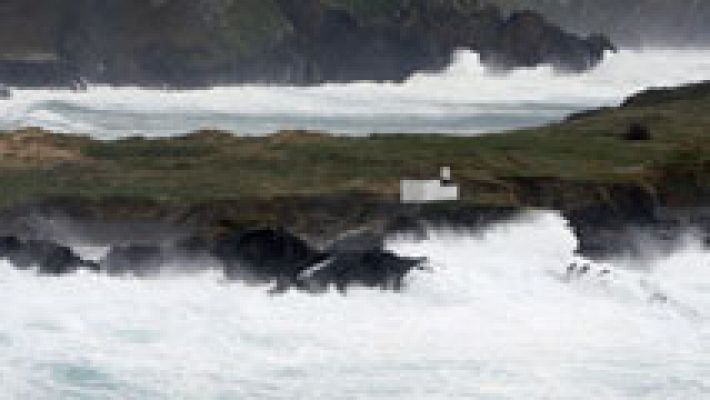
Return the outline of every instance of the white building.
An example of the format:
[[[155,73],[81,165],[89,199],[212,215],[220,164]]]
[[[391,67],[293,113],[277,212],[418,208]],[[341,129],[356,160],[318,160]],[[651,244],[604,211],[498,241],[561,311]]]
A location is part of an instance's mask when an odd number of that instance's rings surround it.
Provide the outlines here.
[[[451,179],[451,170],[448,166],[441,169],[441,176],[439,179],[423,180],[402,180],[400,186],[400,197],[402,203],[416,204],[449,201],[455,201],[459,199],[459,189],[458,185],[454,184]]]

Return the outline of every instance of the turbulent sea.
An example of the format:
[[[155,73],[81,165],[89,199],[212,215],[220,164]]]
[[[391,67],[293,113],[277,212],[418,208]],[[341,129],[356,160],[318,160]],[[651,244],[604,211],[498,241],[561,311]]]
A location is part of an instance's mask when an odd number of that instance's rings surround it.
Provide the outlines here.
[[[403,294],[354,289],[347,297],[336,294],[317,296],[295,293],[270,298],[264,289],[226,283],[211,275],[168,277],[152,280],[118,279],[88,274],[59,278],[41,278],[0,263],[0,397],[10,399],[515,399],[710,399],[710,253],[691,236],[671,255],[593,265],[589,274],[568,280],[564,270],[573,258],[576,241],[563,219],[552,213],[538,213],[473,234],[432,231],[426,240],[392,239],[387,246],[399,254],[428,256],[430,270],[411,275]]]
[[[576,240],[563,219],[554,213],[536,213],[517,221],[499,224],[479,233],[431,231],[427,240],[392,238],[387,247],[402,255],[428,257],[430,270],[411,275],[402,294],[355,289],[346,296],[293,293],[269,297],[265,289],[225,282],[217,275],[166,276],[151,280],[121,279],[87,273],[60,278],[38,277],[0,260],[0,399],[64,400],[285,399],[572,399],[702,400],[710,398],[710,252],[690,234],[672,254],[649,254],[643,260],[621,259],[606,265],[594,264],[584,276],[566,276],[566,268],[575,257]],[[710,52],[666,50],[647,52],[624,51],[612,56],[597,69],[584,75],[556,75],[545,67],[497,75],[485,73],[474,54],[460,53],[451,68],[443,73],[419,74],[404,83],[364,83],[310,87],[228,87],[182,92],[126,88],[91,87],[86,93],[39,90],[15,90],[11,99],[0,101],[0,129],[33,126],[109,139],[131,135],[170,136],[209,126],[247,134],[263,134],[282,129],[305,128],[357,135],[372,132],[446,132],[467,135],[537,125],[561,119],[570,112],[619,103],[627,96],[644,88],[710,79]],[[80,249],[91,254],[102,249]]]
[[[266,134],[282,129],[312,129],[344,134],[389,133],[437,133],[474,134],[539,125],[564,118],[569,113],[601,106],[617,105],[631,93],[653,86],[676,85],[710,78],[710,51],[690,50],[658,50],[639,52],[626,50],[609,56],[599,68],[582,75],[559,75],[545,67],[495,75],[485,72],[475,53],[461,52],[448,70],[441,73],[420,73],[403,83],[377,83],[331,84],[315,87],[278,87],[268,86],[218,87],[210,90],[170,91],[129,88],[92,87],[85,93],[73,93],[69,91],[15,90],[12,100],[0,100],[0,129],[30,126],[38,126],[55,131],[90,134],[105,139],[135,135],[164,136],[181,134],[201,128],[217,128],[244,134]]]

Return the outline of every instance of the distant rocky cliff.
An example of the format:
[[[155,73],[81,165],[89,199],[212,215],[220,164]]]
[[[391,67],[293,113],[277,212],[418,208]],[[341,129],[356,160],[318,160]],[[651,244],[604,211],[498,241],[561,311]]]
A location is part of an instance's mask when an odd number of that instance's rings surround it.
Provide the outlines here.
[[[197,86],[225,83],[259,82],[301,84],[315,84],[327,81],[380,80],[401,81],[416,71],[442,69],[450,63],[453,53],[460,48],[478,51],[486,63],[502,69],[548,63],[559,69],[577,71],[588,69],[600,61],[612,43],[600,36],[584,38],[564,32],[533,11],[504,15],[496,7],[483,5],[477,0],[148,0],[5,0],[0,5],[0,82],[16,85],[63,85],[82,77],[91,81],[118,84]]]
[[[551,21],[567,30],[581,34],[600,32],[608,36],[617,44],[631,46],[645,45],[686,46],[710,46],[710,2],[706,0],[484,0],[500,7],[506,11],[513,11],[528,9],[538,11]]]

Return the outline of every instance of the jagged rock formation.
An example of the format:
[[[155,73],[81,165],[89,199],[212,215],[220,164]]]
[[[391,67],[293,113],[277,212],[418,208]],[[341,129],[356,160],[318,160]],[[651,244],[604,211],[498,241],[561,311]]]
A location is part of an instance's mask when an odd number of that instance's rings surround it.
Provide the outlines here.
[[[293,288],[313,293],[324,293],[332,287],[343,293],[353,286],[400,291],[403,287],[404,278],[425,260],[398,256],[384,249],[384,237],[371,232],[360,232],[344,237],[325,250],[318,250],[302,239],[282,229],[256,229],[230,232],[227,236],[208,241],[195,240],[190,243],[176,243],[166,246],[153,243],[147,244],[118,245],[111,247],[107,255],[97,262],[83,260],[69,248],[50,241],[21,240],[13,236],[0,238],[0,259],[7,259],[18,269],[34,268],[39,274],[58,276],[85,270],[104,273],[114,276],[155,277],[163,273],[181,273],[213,270],[222,271],[226,279],[256,285],[270,286],[272,293],[280,293]]]
[[[21,240],[12,236],[0,238],[0,257],[8,260],[16,267],[22,269],[36,268],[39,273],[45,275],[57,275],[75,272],[79,270],[98,270],[98,265],[92,262],[83,260],[78,256],[69,248],[50,241],[28,240]]]
[[[581,71],[591,68],[597,63],[597,58],[589,58],[588,50],[577,45],[577,38],[572,35],[562,33],[557,27],[546,22],[540,14],[528,11],[523,11],[512,14],[497,32],[492,45],[483,48],[481,53],[484,63],[502,66],[504,68],[515,65],[532,67],[546,62],[550,63],[560,69],[575,71]],[[592,51],[597,54],[614,47],[610,41],[601,35],[593,35],[586,39]]]
[[[485,0],[508,11],[514,11],[527,9],[538,11],[551,21],[567,30],[580,34],[601,33],[607,35],[616,43],[633,46],[644,45],[701,46],[710,46],[710,2],[703,0],[492,0]]]
[[[0,81],[20,85],[65,85],[84,77],[92,81],[122,84],[197,86],[221,83],[257,82],[311,84],[330,81],[377,80],[401,80],[419,70],[438,70],[448,65],[455,50],[465,48],[480,51],[491,64],[506,68],[548,63],[565,70],[581,70],[596,65],[611,46],[608,41],[597,38],[584,39],[564,32],[532,12],[504,17],[496,7],[482,6],[478,0],[385,0],[377,2],[358,0],[129,0],[9,0],[0,5]]]

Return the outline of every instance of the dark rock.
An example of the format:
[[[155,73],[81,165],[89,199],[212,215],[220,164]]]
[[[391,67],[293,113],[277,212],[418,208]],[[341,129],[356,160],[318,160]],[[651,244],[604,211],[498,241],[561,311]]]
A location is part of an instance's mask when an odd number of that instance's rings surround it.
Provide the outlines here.
[[[96,271],[98,270],[98,264],[89,261],[83,260],[70,249],[66,247],[60,246],[47,242],[39,242],[33,245],[31,243],[31,248],[36,246],[40,251],[43,256],[38,265],[38,273],[48,275],[62,275],[75,272],[81,269]]]
[[[298,286],[312,292],[322,292],[334,285],[341,293],[346,291],[348,287],[357,286],[398,291],[402,289],[405,277],[414,269],[421,265],[423,260],[419,259],[400,257],[384,249],[384,239],[382,235],[368,230],[350,232],[333,243],[326,251],[327,259],[313,266],[298,276]]]
[[[186,272],[222,269],[227,279],[240,281],[252,284],[273,284],[272,292],[279,293],[294,287],[314,293],[326,291],[332,286],[343,292],[350,286],[359,286],[389,290],[401,290],[406,275],[422,261],[400,257],[384,249],[384,242],[382,234],[367,230],[355,231],[345,235],[330,245],[324,252],[314,249],[305,241],[281,229],[260,229],[230,233],[214,242],[196,238],[190,238],[168,245],[138,244],[113,246],[105,257],[98,263],[83,260],[69,248],[47,241],[32,240],[24,241],[12,236],[0,238],[0,257],[8,259],[18,269],[37,268],[38,273],[48,275],[60,275],[75,272],[81,269],[107,273],[113,276],[154,277],[166,272]]]
[[[540,12],[555,23],[572,32],[603,32],[611,36],[612,40],[623,44],[627,47],[647,47],[660,46],[664,48],[693,46],[704,47],[710,42],[710,5],[707,1],[687,0],[660,1],[655,0],[486,0],[500,6],[505,11],[524,9],[532,9]]]
[[[519,66],[532,67],[542,64],[550,64],[558,70],[575,72],[586,70],[595,66],[603,59],[605,51],[615,50],[614,46],[605,38],[601,36],[592,36],[586,39],[567,33],[546,21],[540,14],[531,11],[515,12],[502,25],[498,32],[494,41],[486,46],[481,52],[481,56],[484,63],[503,69],[507,69]]]
[[[83,260],[73,252],[70,248],[47,241],[23,241],[15,237],[5,237],[0,239],[0,257],[6,258],[17,268],[22,269],[37,268],[38,273],[46,275],[60,275],[75,272],[81,269],[92,270],[97,270],[97,264]]]
[[[23,269],[29,268],[38,262],[39,256],[31,252],[26,242],[20,240],[16,237],[9,236],[11,237],[4,237],[0,239],[0,257],[5,258],[11,262],[16,268]]]
[[[579,71],[595,65],[609,46],[609,41],[597,35],[586,39],[564,32],[533,12],[516,13],[507,19],[497,7],[476,1],[428,0],[387,0],[363,7],[362,2],[307,0],[238,0],[224,1],[202,0],[107,0],[103,1],[5,0],[0,15],[0,45],[15,50],[0,60],[0,81],[13,85],[77,87],[84,77],[90,82],[188,88],[231,83],[261,83],[316,84],[328,81],[375,80],[400,81],[419,71],[441,70],[451,62],[453,53],[460,48],[480,51],[490,63],[505,68],[551,63],[561,69]]]
[[[224,263],[225,276],[230,279],[262,284],[276,282],[278,287],[288,287],[295,281],[297,276],[311,265],[321,260],[323,255],[309,246],[305,241],[281,229],[263,229],[250,231],[233,233],[218,241],[214,248],[214,255]]]
[[[334,286],[341,292],[345,292],[350,287],[364,287],[398,291],[402,289],[405,277],[413,270],[422,264],[424,259],[404,258],[387,251],[370,250],[363,252],[335,253],[327,260],[316,266],[311,270],[306,271],[298,278],[298,287],[313,292],[325,292],[329,287]]]
[[[23,243],[16,237],[12,236],[0,237],[0,256],[5,257],[18,251],[23,248]]]
[[[332,285],[344,293],[348,287],[357,286],[387,290],[400,290],[407,274],[422,262],[418,259],[403,258],[384,250],[383,235],[367,230],[351,232],[333,243],[323,253],[314,249],[301,239],[283,230],[264,229],[233,234],[219,241],[215,248],[215,256],[224,262],[225,275],[229,279],[258,284],[274,283],[273,292],[278,293],[293,287],[313,293],[326,292]]]

